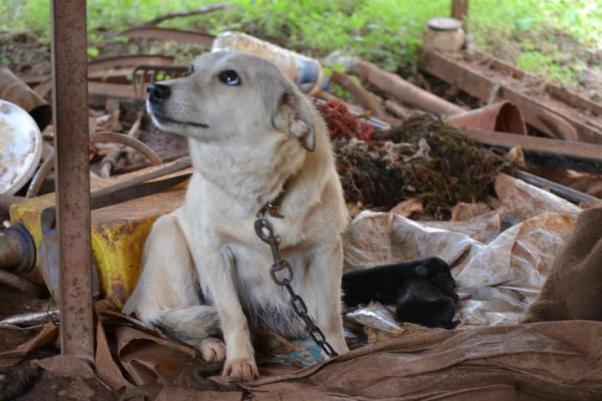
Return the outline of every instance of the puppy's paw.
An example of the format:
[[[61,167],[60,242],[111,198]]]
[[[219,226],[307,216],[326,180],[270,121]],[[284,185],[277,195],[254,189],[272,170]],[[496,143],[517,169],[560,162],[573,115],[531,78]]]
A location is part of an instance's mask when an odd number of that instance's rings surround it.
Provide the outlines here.
[[[223,375],[229,377],[234,380],[245,381],[250,381],[255,379],[259,377],[258,369],[255,360],[252,358],[239,358],[241,359],[226,360],[225,367],[224,365]]]
[[[224,342],[220,339],[213,337],[208,337],[201,340],[199,345],[199,349],[201,353],[204,360],[208,362],[220,362],[224,360],[226,356],[226,348]]]

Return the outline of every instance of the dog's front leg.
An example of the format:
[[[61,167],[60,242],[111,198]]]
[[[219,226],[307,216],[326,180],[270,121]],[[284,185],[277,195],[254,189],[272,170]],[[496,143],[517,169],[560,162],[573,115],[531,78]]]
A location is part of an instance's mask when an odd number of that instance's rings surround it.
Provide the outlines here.
[[[208,289],[219,315],[226,348],[226,359],[223,371],[223,375],[239,380],[251,380],[259,376],[255,360],[247,320],[240,303],[236,288],[235,279],[234,259],[228,248],[205,246],[192,251],[200,278]]]
[[[348,352],[349,350],[344,338],[342,318],[342,296],[341,287],[343,264],[343,256],[342,241],[338,239],[329,243],[322,244],[314,248],[311,261],[308,267],[306,288],[310,290],[311,298],[307,300],[310,315],[316,318],[316,323],[323,332],[327,340],[339,355]]]

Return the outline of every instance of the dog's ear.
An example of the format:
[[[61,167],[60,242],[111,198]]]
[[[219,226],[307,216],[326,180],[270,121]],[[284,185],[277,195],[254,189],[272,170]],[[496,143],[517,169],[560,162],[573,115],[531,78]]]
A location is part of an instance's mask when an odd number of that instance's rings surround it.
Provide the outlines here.
[[[314,111],[309,101],[301,94],[291,90],[284,93],[279,100],[276,110],[272,117],[272,123],[275,128],[280,131],[294,136],[299,139],[304,148],[309,151],[313,151],[316,145],[314,128],[313,123],[313,115]]]

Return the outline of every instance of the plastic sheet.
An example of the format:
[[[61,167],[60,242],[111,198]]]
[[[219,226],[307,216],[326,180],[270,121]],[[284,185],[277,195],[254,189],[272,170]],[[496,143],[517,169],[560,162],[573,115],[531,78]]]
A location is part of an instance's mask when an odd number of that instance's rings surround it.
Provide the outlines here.
[[[545,213],[527,220],[510,228],[486,245],[463,234],[432,227],[397,215],[385,213],[363,212],[352,222],[345,236],[345,250],[346,270],[364,268],[380,264],[408,261],[433,256],[439,256],[451,265],[460,291],[471,294],[471,299],[460,302],[458,306],[459,317],[464,325],[486,325],[511,324],[520,321],[529,305],[537,296],[549,272],[556,252],[571,231],[575,221],[575,214]],[[448,227],[455,229],[451,222]]]

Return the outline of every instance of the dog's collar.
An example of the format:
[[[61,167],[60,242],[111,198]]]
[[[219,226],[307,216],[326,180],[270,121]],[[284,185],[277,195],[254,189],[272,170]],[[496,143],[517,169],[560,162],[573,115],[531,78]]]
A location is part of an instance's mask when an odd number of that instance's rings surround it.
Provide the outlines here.
[[[283,185],[282,190],[274,200],[266,202],[262,207],[258,213],[258,216],[264,216],[268,214],[272,217],[281,219],[285,217],[280,213],[280,208],[283,202],[286,193],[288,181]]]

